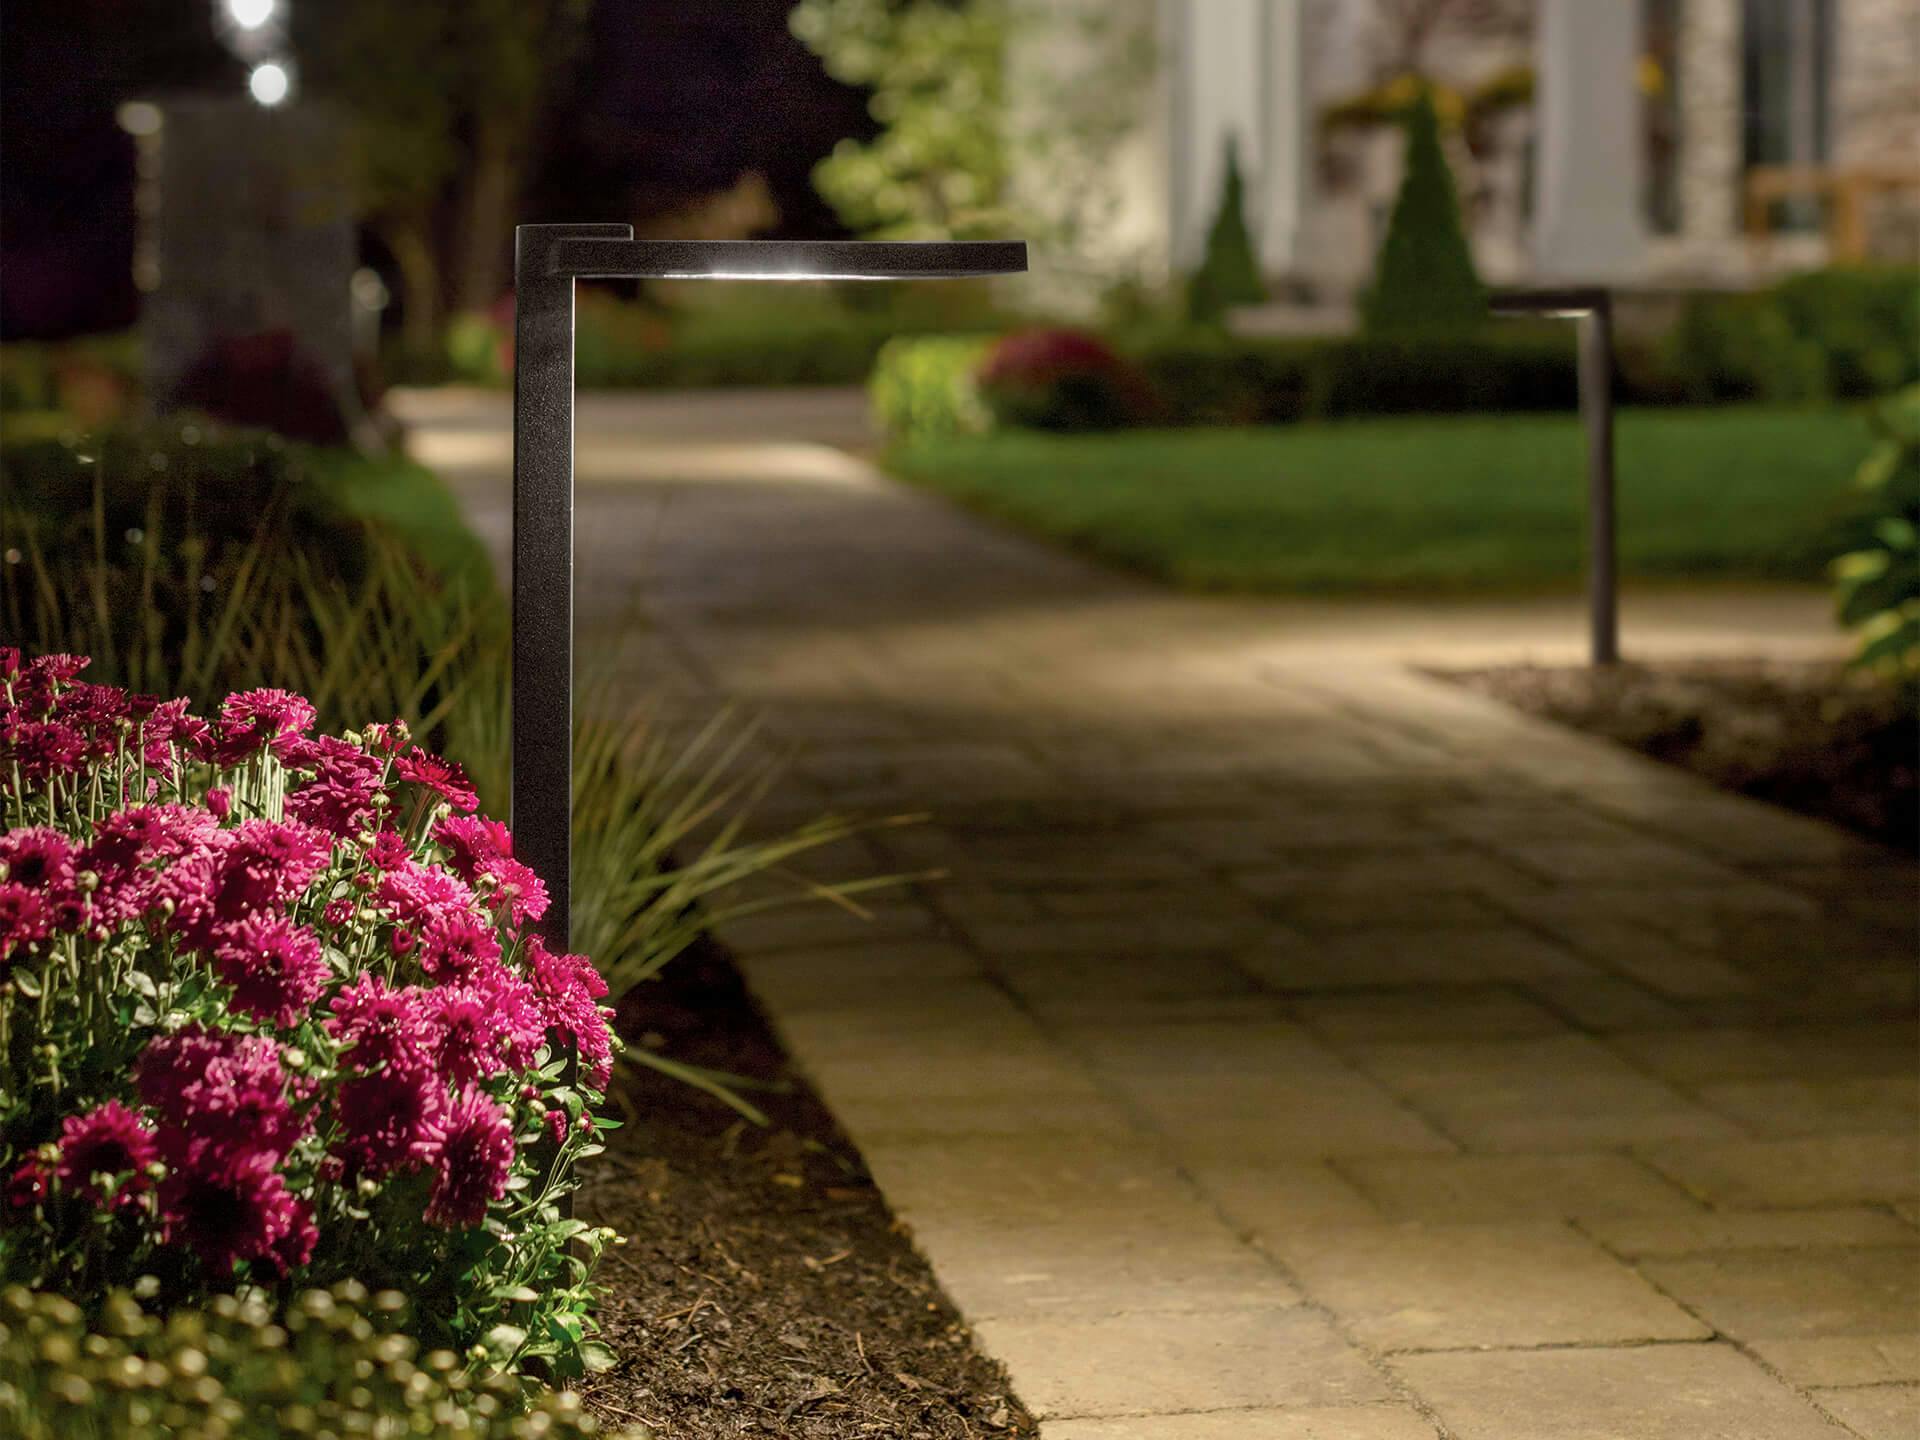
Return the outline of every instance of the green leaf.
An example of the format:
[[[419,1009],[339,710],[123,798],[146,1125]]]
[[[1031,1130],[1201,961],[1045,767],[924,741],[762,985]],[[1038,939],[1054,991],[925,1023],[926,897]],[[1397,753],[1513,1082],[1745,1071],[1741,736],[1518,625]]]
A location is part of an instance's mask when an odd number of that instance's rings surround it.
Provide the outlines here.
[[[482,1342],[488,1350],[503,1357],[511,1357],[527,1344],[527,1332],[520,1327],[504,1323],[494,1325],[487,1333]]]

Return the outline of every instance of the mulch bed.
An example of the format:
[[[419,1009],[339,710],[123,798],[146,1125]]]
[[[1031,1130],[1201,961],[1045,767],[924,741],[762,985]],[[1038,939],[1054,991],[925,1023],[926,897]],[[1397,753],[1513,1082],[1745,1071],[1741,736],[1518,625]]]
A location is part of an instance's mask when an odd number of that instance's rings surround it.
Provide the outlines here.
[[[1448,673],[1447,677],[1534,714],[1628,745],[1653,757],[1689,769],[1724,787],[1840,824],[1908,852],[1920,847],[1920,724],[1913,691],[1877,682],[1830,663],[1716,661],[1657,665],[1622,665],[1609,670],[1522,666]]]
[[[628,1239],[601,1263],[603,1336],[622,1362],[582,1387],[586,1401],[611,1426],[646,1424],[666,1440],[717,1440],[721,1437],[885,1437],[890,1440],[1032,1437],[1038,1428],[1009,1391],[1004,1372],[980,1352],[819,1098],[795,1075],[722,950],[710,945],[673,962],[659,981],[639,988],[622,1011],[622,1034],[684,1062],[741,1075],[780,1088],[750,1092],[772,1123],[759,1129],[692,1087],[648,1073],[625,1089],[634,1112],[590,1175],[577,1203],[580,1217],[612,1226]]]

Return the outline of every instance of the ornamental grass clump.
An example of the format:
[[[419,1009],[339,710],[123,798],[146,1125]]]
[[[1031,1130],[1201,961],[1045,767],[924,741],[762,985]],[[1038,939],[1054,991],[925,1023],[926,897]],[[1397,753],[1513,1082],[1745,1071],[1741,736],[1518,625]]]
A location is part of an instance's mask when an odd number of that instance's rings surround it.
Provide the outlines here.
[[[530,929],[548,906],[540,880],[514,856],[506,827],[484,817],[461,769],[416,745],[400,722],[342,735],[313,734],[314,708],[297,694],[267,688],[228,696],[215,716],[81,679],[85,658],[0,653],[0,1168],[0,1278],[96,1307],[112,1289],[145,1280],[157,1311],[243,1288],[280,1295],[346,1280],[409,1294],[421,1338],[497,1363],[567,1376],[606,1358],[590,1338],[591,1265],[609,1235],[561,1215],[576,1162],[598,1151],[599,1107],[615,1057],[602,979],[585,957],[551,952]]]

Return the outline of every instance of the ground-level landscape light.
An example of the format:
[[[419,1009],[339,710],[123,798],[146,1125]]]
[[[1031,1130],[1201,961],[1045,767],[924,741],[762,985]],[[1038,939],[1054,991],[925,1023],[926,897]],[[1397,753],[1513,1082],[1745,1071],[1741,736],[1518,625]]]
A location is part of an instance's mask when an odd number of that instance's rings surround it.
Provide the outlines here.
[[[1612,320],[1610,291],[1600,287],[1496,291],[1489,305],[1494,316],[1530,316],[1571,319],[1578,323],[1578,396],[1587,449],[1589,555],[1588,583],[1591,662],[1597,666],[1613,665],[1619,660],[1615,489]]]
[[[981,277],[1026,271],[1026,248],[1021,242],[685,241],[635,240],[628,224],[522,225],[516,231],[512,515],[511,824],[518,856],[542,877],[551,898],[543,929],[547,942],[565,948],[569,938],[572,794],[574,317],[577,279],[886,280]]]

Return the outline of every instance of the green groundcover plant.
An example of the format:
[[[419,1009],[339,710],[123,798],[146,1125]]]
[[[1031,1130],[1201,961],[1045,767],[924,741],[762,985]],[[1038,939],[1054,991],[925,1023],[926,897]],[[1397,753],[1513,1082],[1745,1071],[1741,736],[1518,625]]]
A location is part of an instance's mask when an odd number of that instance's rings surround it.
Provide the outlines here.
[[[281,1440],[314,1436],[439,1437],[443,1440],[530,1440],[603,1434],[572,1391],[542,1391],[505,1372],[477,1373],[451,1349],[423,1350],[406,1332],[410,1306],[399,1291],[376,1292],[350,1281],[301,1294],[279,1309],[260,1293],[218,1296],[206,1305],[156,1317],[131,1292],[113,1291],[94,1318],[65,1298],[12,1286],[0,1292],[0,1433],[24,1440]]]
[[[414,744],[403,723],[316,736],[312,704],[282,689],[231,694],[215,716],[84,680],[85,658],[0,656],[0,1167],[0,1281],[64,1295],[93,1313],[114,1289],[139,1284],[157,1312],[246,1288],[278,1297],[347,1280],[412,1296],[416,1334],[495,1365],[569,1376],[608,1358],[590,1335],[591,1267],[610,1233],[562,1216],[561,1202],[609,1121],[596,1116],[615,1056],[600,977],[585,957],[552,953],[531,930],[548,903],[540,881],[514,857],[507,829],[483,816],[461,769]]]
[[[1858,633],[1857,665],[1920,685],[1920,385],[1889,400],[1873,415],[1880,441],[1860,467],[1855,484],[1868,503],[1869,535],[1860,547],[1840,557],[1834,564],[1839,619]]]

